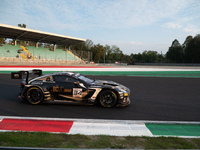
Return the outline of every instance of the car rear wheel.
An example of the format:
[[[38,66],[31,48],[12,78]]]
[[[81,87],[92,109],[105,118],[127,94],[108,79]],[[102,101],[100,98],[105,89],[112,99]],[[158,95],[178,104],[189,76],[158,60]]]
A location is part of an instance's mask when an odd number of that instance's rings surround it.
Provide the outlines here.
[[[99,104],[100,102],[101,106],[106,107],[114,107],[116,105],[117,101],[117,96],[114,92],[110,90],[105,90],[107,91],[102,91],[99,96]]]
[[[28,89],[26,93],[26,97],[27,101],[31,104],[38,104],[42,103],[44,98],[43,93],[38,87],[32,87]]]

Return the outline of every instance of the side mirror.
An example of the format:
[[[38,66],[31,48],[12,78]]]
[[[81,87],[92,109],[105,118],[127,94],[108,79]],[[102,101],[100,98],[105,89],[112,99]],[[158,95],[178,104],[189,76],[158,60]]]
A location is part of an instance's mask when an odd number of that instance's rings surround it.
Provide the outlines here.
[[[86,88],[84,84],[77,81],[78,82],[74,82],[75,85],[79,87]]]

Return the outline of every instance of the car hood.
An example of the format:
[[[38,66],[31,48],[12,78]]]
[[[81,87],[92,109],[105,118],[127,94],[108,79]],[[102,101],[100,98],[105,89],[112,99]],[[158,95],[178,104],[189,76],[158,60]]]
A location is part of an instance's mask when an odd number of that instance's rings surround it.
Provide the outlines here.
[[[93,83],[97,86],[103,86],[101,85],[108,86],[113,86],[111,87],[115,86],[117,88],[123,89],[124,90],[130,94],[130,89],[127,87],[123,85],[112,81],[102,80],[95,80],[95,83]]]
[[[102,80],[95,80],[95,83],[93,84],[98,85],[106,85],[115,86],[119,86],[120,84],[112,81]]]

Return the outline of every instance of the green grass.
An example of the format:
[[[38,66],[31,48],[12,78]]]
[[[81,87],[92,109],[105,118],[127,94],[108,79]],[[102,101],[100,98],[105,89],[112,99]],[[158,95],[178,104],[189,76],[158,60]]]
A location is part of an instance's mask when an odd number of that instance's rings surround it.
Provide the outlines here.
[[[59,134],[55,134],[39,132],[0,132],[0,146],[17,147],[32,147],[55,148],[87,148],[110,149],[108,148],[115,149],[132,149],[136,148],[139,149],[200,149],[200,138],[191,138],[193,139],[187,138],[165,137],[133,137],[129,136],[125,137],[109,136],[103,135],[95,136],[77,135]]]
[[[114,76],[130,76],[147,77],[181,77],[196,78],[200,78],[200,71],[75,71],[84,75],[97,75]],[[59,71],[43,71],[43,74],[47,74],[57,72]],[[5,73],[9,74],[14,71],[0,71],[0,73]]]

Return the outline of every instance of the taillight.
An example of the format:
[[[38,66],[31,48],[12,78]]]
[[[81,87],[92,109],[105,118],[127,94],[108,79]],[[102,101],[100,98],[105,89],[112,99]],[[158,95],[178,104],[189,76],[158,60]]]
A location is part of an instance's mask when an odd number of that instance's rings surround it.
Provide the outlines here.
[[[20,87],[24,87],[24,84],[23,83],[19,84],[22,86]]]

